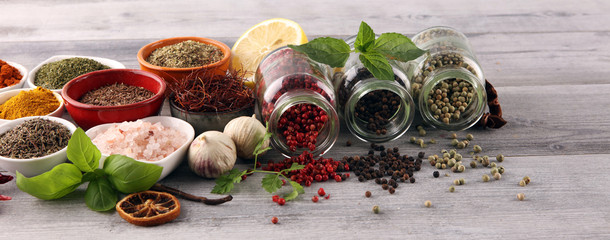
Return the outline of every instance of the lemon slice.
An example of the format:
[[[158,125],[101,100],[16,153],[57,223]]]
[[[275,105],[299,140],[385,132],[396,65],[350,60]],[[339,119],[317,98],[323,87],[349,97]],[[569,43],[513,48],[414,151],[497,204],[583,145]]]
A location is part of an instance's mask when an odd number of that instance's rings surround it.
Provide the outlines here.
[[[253,89],[255,84],[254,79],[254,74],[260,62],[267,54],[276,49],[291,44],[297,45],[309,42],[302,28],[295,22],[287,19],[279,18],[273,18],[257,24],[245,32],[236,42],[232,48],[232,53],[233,57],[232,64],[233,69],[244,71],[248,80],[245,84]]]

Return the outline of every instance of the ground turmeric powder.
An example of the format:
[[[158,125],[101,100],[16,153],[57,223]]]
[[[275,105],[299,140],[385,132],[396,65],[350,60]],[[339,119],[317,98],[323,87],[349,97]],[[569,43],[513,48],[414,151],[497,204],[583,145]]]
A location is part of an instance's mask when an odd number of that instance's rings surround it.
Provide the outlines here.
[[[56,110],[60,106],[60,102],[50,90],[38,86],[37,88],[29,90],[24,90],[18,93],[18,95],[12,97],[0,105],[0,118],[9,120],[31,116],[39,116],[46,115]]]
[[[20,73],[18,69],[10,65],[4,61],[0,60],[0,88],[2,88],[10,86],[16,84],[22,79],[22,75]]]

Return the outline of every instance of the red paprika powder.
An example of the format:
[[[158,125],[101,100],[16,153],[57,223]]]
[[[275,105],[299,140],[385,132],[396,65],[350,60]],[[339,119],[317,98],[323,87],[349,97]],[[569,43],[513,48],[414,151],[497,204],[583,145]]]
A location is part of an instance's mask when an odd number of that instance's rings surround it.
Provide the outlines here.
[[[0,60],[0,88],[2,88],[10,86],[16,84],[22,79],[22,75],[20,73],[18,69],[10,65],[4,61]]]

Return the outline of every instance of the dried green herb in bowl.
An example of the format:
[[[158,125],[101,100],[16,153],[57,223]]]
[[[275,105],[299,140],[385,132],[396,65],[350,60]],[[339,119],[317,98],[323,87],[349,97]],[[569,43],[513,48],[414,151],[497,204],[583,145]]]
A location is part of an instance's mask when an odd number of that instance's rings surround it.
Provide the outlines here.
[[[61,124],[47,119],[39,118],[35,118],[26,121],[8,131],[0,134],[0,156],[17,159],[25,159],[41,157],[54,153],[66,147],[71,136],[70,130],[65,126]]]
[[[74,78],[87,73],[99,70],[110,69],[110,67],[92,59],[79,57],[75,57],[47,63],[43,65],[36,71],[33,82],[34,86],[41,86],[50,89],[60,89],[69,81]]]
[[[224,58],[224,54],[220,48],[211,44],[208,44],[191,40],[180,42],[175,44],[169,45],[156,49],[147,57],[146,61],[156,66],[172,68],[188,68],[204,66],[219,61]]]

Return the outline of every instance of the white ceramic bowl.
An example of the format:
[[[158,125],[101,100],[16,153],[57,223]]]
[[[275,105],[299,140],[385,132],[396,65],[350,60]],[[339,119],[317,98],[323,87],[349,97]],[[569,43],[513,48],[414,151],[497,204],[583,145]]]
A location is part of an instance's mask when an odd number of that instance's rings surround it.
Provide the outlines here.
[[[53,92],[54,95],[60,103],[60,106],[54,111],[46,115],[47,116],[51,116],[61,118],[63,115],[65,109],[64,106],[64,101],[60,94],[56,92]],[[13,90],[2,92],[0,92],[0,104],[4,103],[12,97],[18,95],[20,91],[24,91],[33,90],[31,89],[13,89]],[[7,122],[12,120],[1,119],[0,117],[0,124]]]
[[[67,55],[57,55],[49,58],[41,63],[33,69],[29,73],[26,83],[26,87],[33,88],[38,87],[34,83],[37,71],[44,65],[48,63],[59,61],[65,59],[77,57],[84,58],[88,58],[94,60],[111,68],[112,69],[124,69],[125,67],[123,64],[117,61],[105,58],[85,56]],[[61,94],[61,88],[59,89],[50,89],[53,91]]]
[[[42,157],[25,159],[17,159],[0,156],[0,168],[8,171],[14,173],[18,171],[26,177],[30,177],[38,175],[48,171],[57,165],[58,165],[67,161],[67,146],[62,149],[54,153]],[[61,118],[49,116],[35,116],[33,117],[26,117],[10,121],[0,125],[0,134],[12,129],[18,125],[30,119],[39,118],[48,119],[59,123],[67,127],[72,134],[76,130],[76,126],[67,120]]]
[[[185,156],[189,147],[195,136],[195,132],[192,126],[188,123],[180,119],[168,116],[154,116],[141,119],[143,121],[154,123],[160,122],[165,127],[169,127],[179,131],[184,134],[185,137],[184,142],[178,149],[166,157],[158,161],[145,161],[137,160],[141,162],[150,163],[163,167],[162,173],[159,179],[160,180],[167,176],[170,173],[181,163]],[[109,123],[96,126],[86,131],[86,134],[92,139],[117,123]],[[100,162],[100,166],[102,168],[105,158],[109,156],[103,153]]]
[[[18,83],[8,87],[0,88],[0,93],[3,92],[15,89],[21,88],[26,80],[28,76],[28,72],[26,68],[23,66],[14,62],[7,61],[5,62],[15,68],[17,68],[22,76],[21,80]]]

